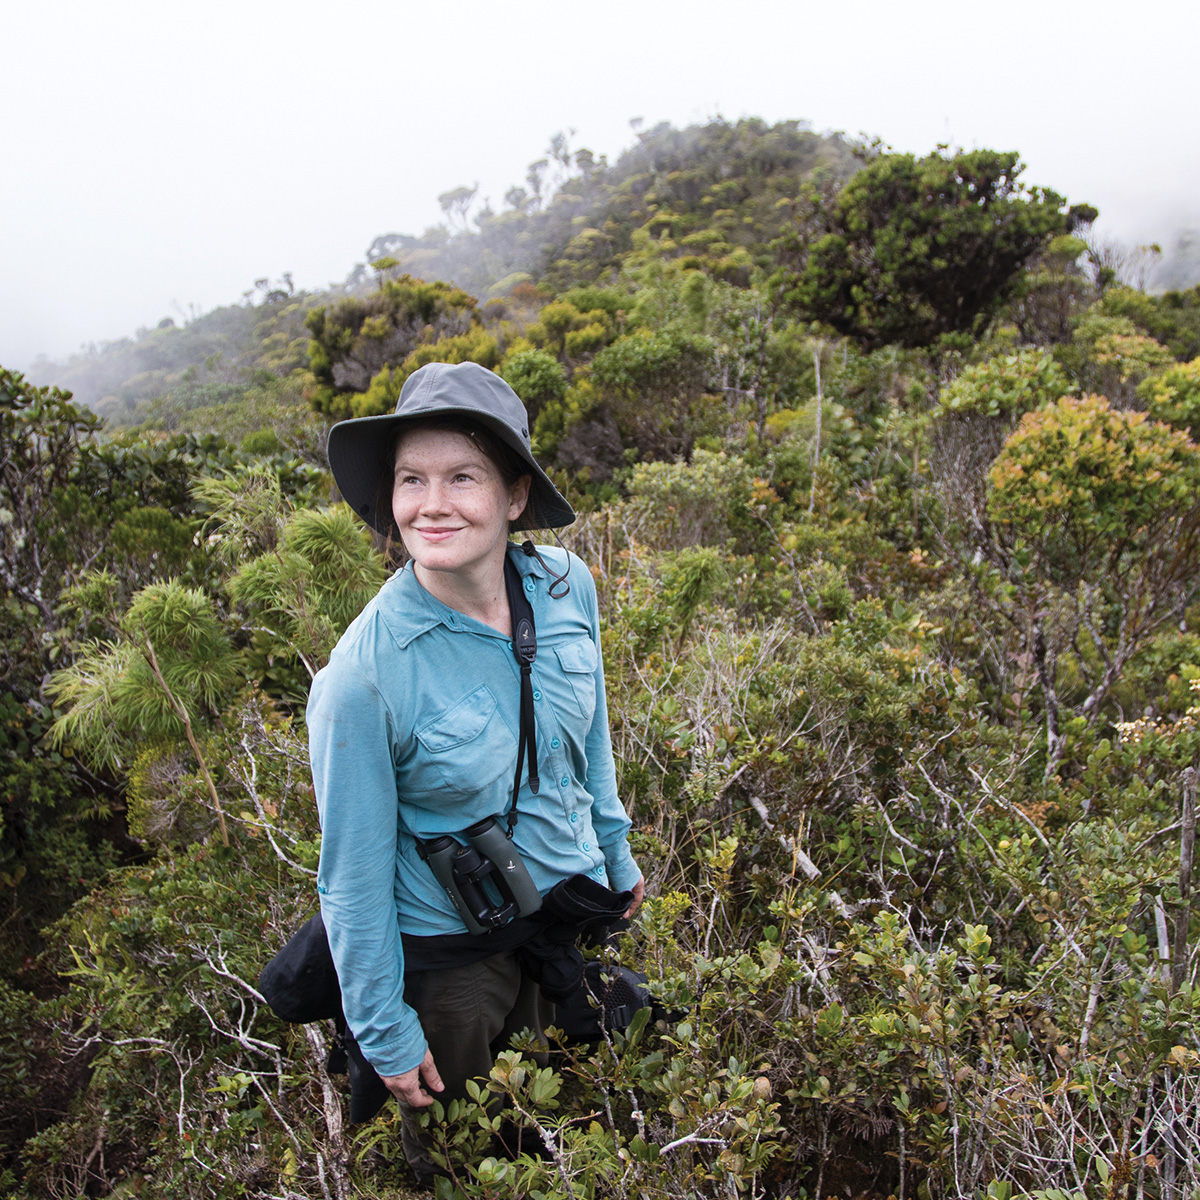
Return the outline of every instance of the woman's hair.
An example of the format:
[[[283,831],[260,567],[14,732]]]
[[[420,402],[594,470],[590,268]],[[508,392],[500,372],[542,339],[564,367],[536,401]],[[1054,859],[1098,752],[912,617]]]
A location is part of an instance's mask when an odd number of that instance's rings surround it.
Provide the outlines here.
[[[523,476],[532,474],[528,466],[521,456],[481,423],[469,417],[453,414],[445,414],[412,421],[402,426],[386,446],[375,503],[378,523],[387,526],[388,534],[380,537],[380,546],[390,564],[398,566],[407,558],[394,519],[392,505],[395,482],[395,461],[400,443],[409,434],[418,431],[430,431],[459,433],[471,439],[488,460],[496,467],[506,487],[510,488]],[[510,523],[510,532],[518,528],[538,527],[537,514],[531,494],[521,515]]]

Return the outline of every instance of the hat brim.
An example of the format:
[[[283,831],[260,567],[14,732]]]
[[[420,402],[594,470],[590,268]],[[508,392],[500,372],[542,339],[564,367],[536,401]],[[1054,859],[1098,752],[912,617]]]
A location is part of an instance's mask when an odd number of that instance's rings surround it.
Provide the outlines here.
[[[377,499],[381,480],[389,469],[386,457],[396,435],[403,427],[444,415],[460,415],[484,426],[519,456],[531,477],[530,495],[523,514],[513,522],[513,529],[559,528],[572,524],[576,517],[574,510],[506,423],[472,407],[439,406],[436,412],[420,412],[412,414],[385,414],[341,421],[330,430],[327,449],[329,464],[339,491],[348,505],[375,531],[386,536],[391,530],[391,523],[382,521],[377,510]]]

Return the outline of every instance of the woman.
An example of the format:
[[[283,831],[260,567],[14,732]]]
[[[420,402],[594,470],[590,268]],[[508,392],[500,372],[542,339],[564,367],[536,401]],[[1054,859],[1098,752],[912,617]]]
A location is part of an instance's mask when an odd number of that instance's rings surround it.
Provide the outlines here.
[[[538,987],[535,946],[545,918],[522,913],[491,932],[472,934],[426,857],[442,837],[466,844],[465,830],[492,816],[518,853],[538,896],[579,875],[627,896],[629,917],[642,900],[643,882],[626,843],[630,824],[617,794],[607,722],[595,588],[587,569],[563,549],[509,544],[510,530],[561,527],[574,520],[573,511],[532,457],[525,406],[503,380],[478,364],[427,364],[405,381],[394,415],[343,421],[330,433],[329,460],[342,495],[375,530],[401,541],[409,557],[342,637],[312,688],[307,714],[314,784],[323,832],[318,888],[348,1025],[364,1054],[402,1105],[405,1152],[418,1175],[432,1174],[433,1164],[419,1138],[414,1114],[434,1101],[465,1095],[465,1080],[485,1074],[511,1035],[527,1027],[540,1034],[553,1015]],[[522,722],[522,670],[513,649],[514,605],[528,601],[537,647],[524,698],[533,718]]]

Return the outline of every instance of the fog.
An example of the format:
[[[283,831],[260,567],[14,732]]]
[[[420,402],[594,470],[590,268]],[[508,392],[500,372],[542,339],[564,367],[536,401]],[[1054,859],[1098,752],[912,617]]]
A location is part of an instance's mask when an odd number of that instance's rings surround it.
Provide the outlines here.
[[[240,299],[256,279],[291,272],[299,288],[319,288],[344,277],[380,232],[418,233],[443,219],[436,196],[460,185],[474,186],[497,208],[556,132],[573,130],[571,144],[614,159],[633,142],[630,119],[686,125],[719,117],[807,120],[814,129],[877,136],[895,149],[925,154],[939,144],[1019,150],[1027,180],[1100,208],[1099,233],[1133,243],[1157,241],[1169,252],[1180,230],[1200,228],[1200,156],[1195,151],[1193,61],[1200,21],[1195,5],[1155,0],[1139,5],[1010,2],[1003,6],[864,0],[854,6],[749,0],[735,6],[698,0],[572,7],[535,0],[517,8],[464,0],[452,7],[357,0],[336,7],[303,0],[175,6],[120,0],[105,5],[48,2],[8,7],[3,18],[6,67],[0,81],[0,132],[5,180],[0,192],[0,364],[25,370],[39,353],[55,356]]]

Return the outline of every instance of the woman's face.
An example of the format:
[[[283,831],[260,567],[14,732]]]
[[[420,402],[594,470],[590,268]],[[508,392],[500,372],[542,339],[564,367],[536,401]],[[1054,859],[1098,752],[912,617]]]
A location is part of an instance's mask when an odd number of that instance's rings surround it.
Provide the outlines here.
[[[397,445],[392,506],[401,540],[419,571],[446,573],[462,582],[488,582],[490,572],[501,572],[510,521],[522,513],[529,495],[530,477],[526,475],[507,486],[499,470],[470,437],[459,432],[424,429],[405,434]]]

